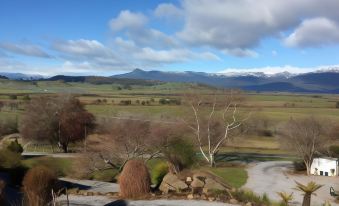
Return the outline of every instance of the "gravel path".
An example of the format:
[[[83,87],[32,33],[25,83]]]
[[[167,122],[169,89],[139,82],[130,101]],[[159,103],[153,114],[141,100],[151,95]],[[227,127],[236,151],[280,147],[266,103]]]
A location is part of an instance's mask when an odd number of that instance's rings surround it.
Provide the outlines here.
[[[101,206],[105,205],[110,206],[189,206],[233,206],[225,203],[217,202],[200,201],[192,200],[168,200],[164,199],[154,200],[141,200],[135,201],[115,200],[109,197],[105,196],[87,196],[69,195],[70,206]],[[119,188],[118,184],[114,183],[110,183],[97,181],[85,180],[76,180],[68,178],[61,178],[59,179],[81,189],[85,189],[88,191],[104,193],[113,192],[119,192]],[[64,195],[58,198],[58,199],[62,206],[66,206],[66,196]]]
[[[69,198],[70,206],[126,206],[236,206],[230,204],[218,202],[201,201],[191,200],[168,200],[164,199],[154,200],[141,200],[133,201],[117,200],[113,200],[107,197],[103,196],[78,196],[70,195]],[[61,196],[59,199],[59,203],[61,203],[61,206],[66,206],[65,197],[66,196]]]
[[[88,191],[95,192],[105,193],[112,192],[119,192],[119,185],[115,183],[103,182],[99,181],[85,180],[78,180],[67,178],[59,178],[59,180],[69,183],[73,185],[73,187],[77,187],[80,189],[84,189]]]
[[[312,206],[319,206],[323,204],[326,200],[331,201],[331,205],[339,205],[333,202],[334,198],[330,197],[329,191],[331,186],[338,190],[339,190],[339,177],[308,176],[302,175],[291,175],[286,172],[293,168],[292,162],[282,161],[273,161],[271,162],[262,162],[248,168],[248,173],[249,177],[247,182],[244,188],[248,188],[252,190],[258,194],[262,194],[266,193],[271,199],[279,201],[280,199],[277,193],[283,191],[291,193],[292,192],[294,193],[295,205],[301,205],[302,199],[302,193],[294,189],[296,184],[295,185],[295,181],[305,184],[311,181],[315,181],[316,183],[325,185],[316,192],[317,196],[312,196]]]

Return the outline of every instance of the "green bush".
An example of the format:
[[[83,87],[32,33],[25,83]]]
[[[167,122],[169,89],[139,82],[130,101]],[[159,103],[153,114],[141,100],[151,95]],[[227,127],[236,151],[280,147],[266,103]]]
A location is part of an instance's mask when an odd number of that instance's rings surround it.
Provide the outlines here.
[[[97,171],[94,172],[89,178],[93,180],[108,182],[116,182],[116,177],[119,172],[117,171],[119,170],[110,169],[109,170]]]
[[[246,203],[249,202],[254,203],[254,205],[272,205],[272,203],[271,201],[265,193],[263,196],[262,196],[255,194],[253,191],[249,190],[237,190],[233,192],[232,193],[233,197],[239,201],[242,202]]]
[[[31,100],[30,96],[28,95],[24,95],[23,98],[24,101],[28,101]]]
[[[18,128],[17,119],[13,118],[10,118],[6,119],[0,119],[0,136],[11,134],[18,132]]]
[[[306,171],[306,167],[305,163],[301,160],[296,160],[294,161],[293,162],[294,170],[298,172],[305,171]]]
[[[17,139],[14,140],[16,141],[12,141],[7,147],[7,149],[13,152],[21,154],[23,151],[23,146],[22,148],[21,144],[19,144]]]
[[[154,167],[151,173],[151,180],[154,185],[158,186],[160,185],[162,181],[164,176],[168,173],[169,167],[168,169],[168,164],[164,162],[160,162]]]
[[[333,145],[329,147],[330,154],[334,157],[339,157],[339,146],[335,145]]]
[[[72,160],[71,160],[68,158],[62,158],[44,157],[37,157],[28,159],[22,161],[24,166],[31,168],[39,166],[43,166],[53,170],[58,177],[65,176],[69,175],[71,172]]]
[[[8,95],[9,99],[14,100],[15,100],[17,99],[17,95],[11,94],[12,95]]]
[[[11,151],[7,149],[4,149],[0,150],[0,167],[6,169],[19,167],[21,164],[21,154],[16,152]]]
[[[178,172],[183,169],[191,167],[195,162],[196,158],[196,152],[194,146],[189,140],[177,137],[169,141],[168,146],[164,152],[165,158],[174,166],[176,171]]]

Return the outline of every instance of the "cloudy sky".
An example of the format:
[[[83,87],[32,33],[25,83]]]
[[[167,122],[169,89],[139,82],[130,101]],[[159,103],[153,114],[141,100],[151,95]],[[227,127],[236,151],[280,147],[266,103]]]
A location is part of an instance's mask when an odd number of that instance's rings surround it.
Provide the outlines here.
[[[56,1],[36,0],[0,0],[0,72],[21,72],[47,75],[62,74],[84,74],[107,75],[125,72],[138,68],[149,70],[178,71],[196,71],[213,72],[230,71],[301,72],[310,71],[329,66],[339,65],[339,0],[181,0],[173,1],[151,0],[102,0],[98,1],[82,0],[60,0]]]

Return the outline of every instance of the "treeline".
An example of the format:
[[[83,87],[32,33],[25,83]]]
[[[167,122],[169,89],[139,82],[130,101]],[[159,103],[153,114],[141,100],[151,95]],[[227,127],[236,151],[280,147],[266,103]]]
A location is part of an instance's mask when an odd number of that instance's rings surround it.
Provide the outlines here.
[[[157,105],[155,104],[162,105],[181,105],[181,99],[175,98],[177,99],[170,98],[172,99],[166,98],[161,98],[157,101],[153,98],[152,98],[148,100],[140,100],[138,99],[134,101],[129,99],[117,101],[117,103],[115,100],[111,100],[111,102],[110,102],[106,99],[97,99],[92,102],[92,104],[97,104],[95,105],[104,104],[109,104],[128,105]]]
[[[70,76],[58,75],[47,79],[41,80],[39,81],[53,81],[74,82],[78,82],[94,84],[98,85],[105,84],[119,84],[123,86],[123,87],[128,86],[136,85],[145,86],[152,86],[161,84],[163,83],[159,81],[149,80],[132,79],[118,78],[109,77],[89,76]]]

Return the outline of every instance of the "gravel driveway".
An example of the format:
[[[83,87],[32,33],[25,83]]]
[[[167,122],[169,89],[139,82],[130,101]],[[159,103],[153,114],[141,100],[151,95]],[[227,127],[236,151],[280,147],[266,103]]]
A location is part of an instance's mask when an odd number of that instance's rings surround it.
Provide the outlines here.
[[[70,195],[69,198],[70,206],[236,206],[230,204],[218,202],[201,201],[193,200],[168,200],[164,199],[154,200],[142,200],[132,201],[118,200],[114,200],[104,196],[78,196]],[[63,206],[67,205],[65,201],[65,196],[61,196],[59,199],[59,203]]]
[[[316,192],[317,196],[312,196],[312,206],[316,206],[321,205],[327,200],[331,201],[331,205],[339,205],[333,202],[334,198],[330,197],[329,191],[331,186],[338,190],[339,190],[339,177],[308,176],[302,175],[291,175],[286,172],[293,168],[292,162],[282,161],[272,161],[270,162],[264,162],[258,163],[248,168],[248,173],[249,177],[247,182],[244,188],[248,188],[261,195],[265,193],[272,199],[275,200],[280,201],[280,199],[276,192],[283,192],[281,191],[289,192],[293,192],[294,194],[295,205],[301,205],[302,199],[302,193],[294,189],[296,184],[295,185],[295,180],[303,184],[313,181],[324,186]]]
[[[110,206],[233,206],[229,204],[218,202],[201,201],[191,200],[169,200],[165,199],[153,200],[141,200],[135,201],[115,200],[109,197],[103,196],[87,196],[69,195],[70,206],[101,206],[105,205]],[[76,180],[68,178],[59,178],[63,181],[69,183],[78,188],[87,190],[88,191],[105,193],[112,192],[119,192],[119,185],[115,183],[102,182],[98,181],[86,180]],[[58,198],[59,203],[63,206],[66,206],[66,196],[64,195]]]

